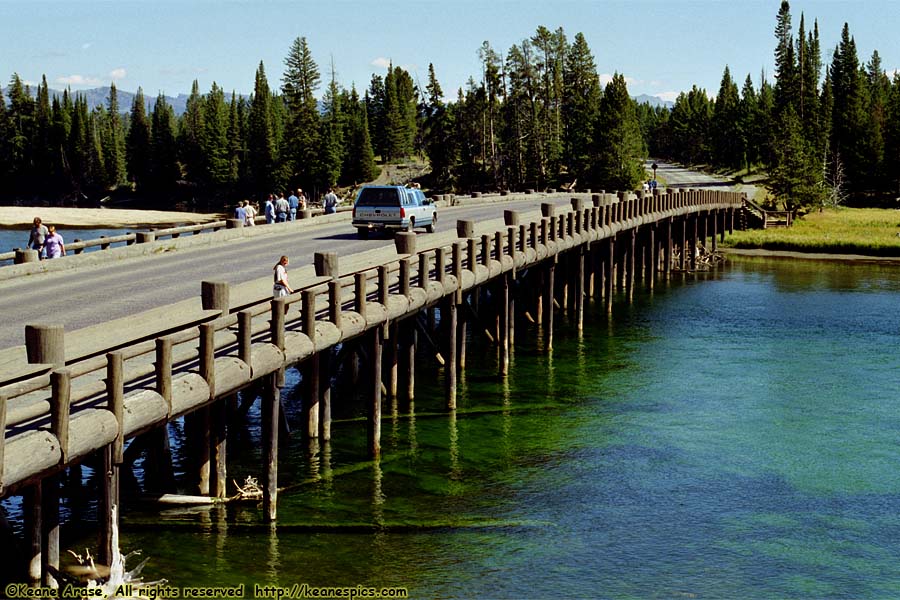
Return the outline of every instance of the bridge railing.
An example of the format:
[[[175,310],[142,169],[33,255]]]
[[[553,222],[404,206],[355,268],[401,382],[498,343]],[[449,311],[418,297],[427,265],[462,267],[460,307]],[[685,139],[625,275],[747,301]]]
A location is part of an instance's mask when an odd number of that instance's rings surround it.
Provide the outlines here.
[[[389,259],[361,265],[341,274],[326,255],[317,256],[317,273],[285,298],[257,297],[239,307],[224,306],[202,312],[195,321],[130,344],[97,349],[81,360],[36,366],[40,372],[27,376],[0,375],[0,493],[56,470],[117,439],[122,440],[243,388],[253,381],[375,327],[466,289],[508,270],[532,264],[575,245],[608,237],[651,221],[692,212],[740,207],[741,196],[722,192],[692,191],[654,195],[594,194],[592,207],[574,198],[571,210],[557,214],[551,204],[542,205],[542,216],[520,224],[518,213],[507,211],[505,225],[477,234],[473,224],[458,228],[459,239],[416,250],[414,246],[401,248],[402,234],[398,237],[398,254]],[[4,460],[3,455],[15,448],[15,460]],[[417,238],[409,233],[404,244]]]

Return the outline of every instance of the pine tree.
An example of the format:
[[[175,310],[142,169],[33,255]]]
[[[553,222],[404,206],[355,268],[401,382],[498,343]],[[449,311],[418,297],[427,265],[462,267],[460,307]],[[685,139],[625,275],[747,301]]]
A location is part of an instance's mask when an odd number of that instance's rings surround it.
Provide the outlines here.
[[[233,186],[238,184],[241,179],[242,164],[245,153],[245,149],[241,119],[240,103],[237,99],[236,93],[233,90],[229,106],[227,139],[228,138],[228,183]]]
[[[342,172],[342,177],[345,182],[353,184],[368,182],[377,178],[379,171],[375,163],[374,153],[369,135],[366,106],[359,98],[354,86],[351,91],[347,108],[349,115],[348,121],[347,144]]]
[[[129,178],[140,191],[150,187],[152,173],[151,150],[151,125],[147,117],[143,89],[139,87],[135,95],[132,105],[130,123],[126,139],[126,148],[127,170]]]
[[[324,99],[325,113],[321,122],[321,145],[319,182],[323,190],[329,188],[337,183],[340,176],[344,158],[344,108],[341,101],[341,94],[337,84],[335,72],[332,64],[332,76]]]
[[[185,111],[180,120],[178,142],[180,158],[189,181],[202,185],[208,182],[206,157],[203,148],[204,124],[204,112],[205,102],[199,91],[199,82],[195,79],[192,84],[191,93],[187,99]]]
[[[790,6],[788,0],[782,0],[778,14],[775,35],[777,42],[775,53],[776,83],[775,88],[775,105],[778,112],[784,111],[789,106],[796,108],[799,102],[799,95],[798,68],[791,28]]]
[[[849,26],[845,23],[842,32],[841,40],[834,53],[830,71],[834,106],[833,104],[830,151],[832,161],[840,160],[847,174],[848,188],[853,193],[864,191],[867,183],[865,175],[870,164],[871,157],[867,155],[867,141],[865,137],[869,132],[868,123],[869,119],[865,84],[862,77],[857,54],[855,42],[849,33]]]
[[[214,188],[220,189],[231,182],[231,162],[229,154],[228,133],[228,115],[223,91],[214,81],[210,91],[206,96],[203,107],[203,126],[201,138],[201,148],[205,164],[205,183]]]
[[[102,145],[106,170],[106,180],[108,185],[115,186],[126,181],[125,158],[125,139],[118,101],[117,89],[114,82],[110,86],[108,101],[108,109],[106,113],[106,122],[103,128],[103,140]]]
[[[175,132],[174,113],[172,108],[168,103],[163,93],[159,93],[156,99],[152,113],[151,122],[151,152],[150,156],[152,179],[148,187],[155,191],[172,191],[176,186],[178,181],[181,177],[180,169],[177,160],[177,146]]]
[[[387,152],[387,145],[385,129],[385,91],[384,80],[381,76],[373,74],[371,79],[369,88],[366,93],[364,98],[366,106],[370,132],[374,152],[384,160]]]
[[[728,66],[726,66],[715,102],[711,124],[713,162],[724,167],[739,168],[743,162],[744,154],[739,125],[740,100],[737,86],[731,76]]]
[[[790,105],[781,115],[778,122],[779,142],[774,148],[776,167],[770,171],[768,185],[775,198],[783,204],[786,210],[793,210],[799,207],[808,207],[821,205],[823,198],[823,180],[821,167],[815,157],[813,145],[804,137],[801,120]]]
[[[449,113],[443,101],[443,92],[436,76],[433,64],[429,64],[429,80],[426,90],[427,100],[424,104],[425,117],[424,122],[424,139],[425,149],[431,167],[433,184],[437,189],[444,189],[448,190],[452,188],[452,170],[455,164],[455,154],[451,136],[452,128],[449,118]]]
[[[644,148],[635,112],[634,101],[629,97],[624,76],[616,73],[606,87],[600,103],[600,114],[596,125],[597,161],[593,170],[593,179],[602,187],[609,189],[627,190],[635,188],[643,178],[644,172],[643,164]]]
[[[321,79],[318,67],[313,58],[305,37],[294,39],[285,63],[282,90],[287,110],[286,118],[287,122],[281,162],[286,172],[291,187],[298,185],[311,189],[322,170],[319,159],[321,143],[321,121],[315,94],[320,85]]]
[[[18,74],[14,72],[8,89],[9,101],[7,113],[9,126],[9,167],[13,191],[24,192],[30,188],[34,180],[34,149],[33,145],[34,125],[34,102],[27,87],[21,80]]]
[[[256,195],[260,196],[274,191],[275,183],[274,173],[276,164],[274,133],[272,127],[271,98],[263,64],[261,61],[256,73],[253,97],[251,101],[248,128],[249,177]]]
[[[573,178],[584,181],[588,174],[592,159],[592,148],[591,129],[586,124],[595,123],[598,115],[601,96],[601,90],[594,60],[583,33],[576,34],[567,56],[564,73],[564,102],[562,107],[564,159]]]
[[[760,160],[760,151],[757,141],[756,124],[758,120],[759,102],[753,84],[751,76],[748,74],[743,85],[739,110],[739,128],[743,150],[744,167],[748,170]]]
[[[86,144],[86,165],[85,180],[87,185],[94,190],[101,190],[108,187],[107,175],[102,144],[102,131],[103,125],[107,120],[105,107],[100,106],[91,111],[87,120],[87,124],[85,140]],[[88,106],[85,101],[85,108]]]

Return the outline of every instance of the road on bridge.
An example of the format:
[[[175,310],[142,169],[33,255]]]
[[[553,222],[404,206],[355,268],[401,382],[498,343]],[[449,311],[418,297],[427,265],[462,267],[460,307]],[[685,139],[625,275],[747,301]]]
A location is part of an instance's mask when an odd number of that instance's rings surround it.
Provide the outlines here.
[[[68,332],[199,296],[201,280],[221,280],[236,284],[270,276],[272,267],[283,253],[291,258],[293,268],[312,263],[313,253],[319,251],[335,252],[342,256],[394,244],[388,236],[359,241],[350,223],[345,221],[285,232],[273,227],[272,235],[230,241],[209,247],[181,249],[148,257],[137,257],[68,271],[35,275],[0,282],[0,349],[23,344],[25,324],[62,324]],[[454,230],[456,219],[473,219],[477,222],[502,217],[504,209],[526,211],[538,209],[541,202],[552,201],[559,205],[569,205],[568,195],[560,194],[551,199],[540,196],[522,200],[440,209],[438,232]],[[666,180],[680,187],[723,186],[711,177],[660,163],[660,174],[665,173]]]

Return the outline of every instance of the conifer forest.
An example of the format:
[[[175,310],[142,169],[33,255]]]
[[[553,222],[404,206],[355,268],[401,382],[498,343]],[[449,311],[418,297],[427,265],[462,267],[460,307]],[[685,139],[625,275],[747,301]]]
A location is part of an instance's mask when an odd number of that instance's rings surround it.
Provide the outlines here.
[[[775,19],[774,73],[747,74],[740,88],[726,65],[716,94],[696,86],[680,94],[672,106],[654,106],[631,99],[621,73],[602,85],[594,56],[584,36],[543,27],[503,52],[486,41],[476,51],[482,68],[461,88],[446,94],[439,83],[440,65],[429,64],[426,80],[420,84],[403,67],[391,66],[384,75],[373,75],[366,90],[346,89],[334,77],[324,78],[304,37],[298,37],[289,47],[276,84],[264,64],[258,66],[251,96],[242,96],[216,86],[202,92],[195,80],[184,113],[177,116],[163,95],[147,99],[139,88],[130,107],[120,106],[116,86],[111,84],[105,105],[91,107],[80,92],[51,93],[45,77],[34,91],[13,73],[5,92],[0,89],[0,185],[4,191],[3,202],[101,197],[120,195],[150,199],[161,207],[189,197],[212,205],[302,187],[316,197],[331,185],[351,187],[376,179],[381,165],[413,159],[425,161],[431,169],[420,182],[433,193],[556,187],[577,182],[578,188],[633,189],[647,178],[642,161],[649,156],[743,174],[763,173],[771,198],[789,209],[848,204],[894,206],[900,193],[900,74],[887,75],[877,51],[863,63],[846,23],[834,52],[821,48],[818,25],[801,15],[795,29],[788,1],[783,1]]]

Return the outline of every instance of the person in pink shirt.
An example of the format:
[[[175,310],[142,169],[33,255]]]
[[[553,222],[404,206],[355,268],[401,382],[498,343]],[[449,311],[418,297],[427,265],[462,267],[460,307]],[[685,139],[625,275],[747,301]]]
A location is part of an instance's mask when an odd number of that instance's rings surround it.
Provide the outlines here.
[[[55,226],[51,225],[48,228],[48,234],[44,241],[44,248],[46,252],[46,258],[51,259],[61,257],[66,255],[66,252],[62,236],[56,232]]]

